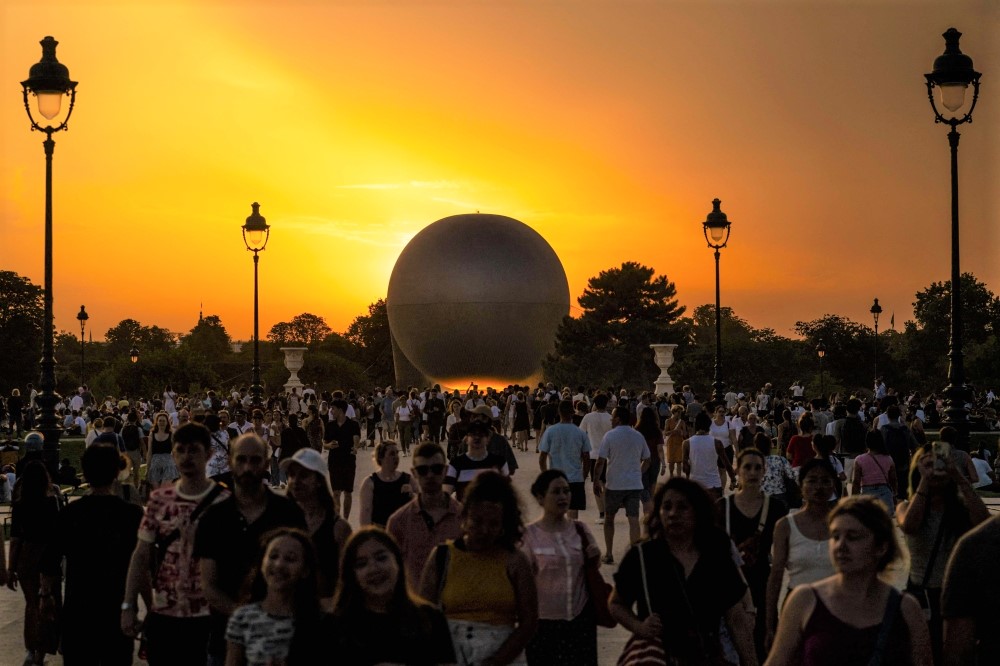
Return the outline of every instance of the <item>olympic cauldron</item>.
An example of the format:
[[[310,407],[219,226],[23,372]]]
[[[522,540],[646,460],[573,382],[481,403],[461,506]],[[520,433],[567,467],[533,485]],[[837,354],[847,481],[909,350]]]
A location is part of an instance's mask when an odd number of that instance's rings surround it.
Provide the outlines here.
[[[556,330],[569,309],[569,290],[566,276],[558,256],[544,238],[524,223],[506,216],[476,213],[446,217],[424,228],[408,243],[394,265],[388,288],[387,311],[392,338],[397,384],[406,386],[423,380],[440,383],[444,388],[463,388],[471,383],[497,386],[534,381],[541,376],[541,360],[554,346]]]

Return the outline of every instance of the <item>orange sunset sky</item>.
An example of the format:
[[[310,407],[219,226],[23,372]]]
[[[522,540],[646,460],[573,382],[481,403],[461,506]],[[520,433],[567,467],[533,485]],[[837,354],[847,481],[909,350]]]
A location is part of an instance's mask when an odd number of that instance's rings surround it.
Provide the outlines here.
[[[305,310],[322,316],[339,332],[386,291],[393,263],[409,239],[437,218],[476,211],[517,217],[546,237],[564,263],[574,307],[589,277],[629,259],[668,275],[688,308],[714,301],[714,267],[700,227],[716,196],[734,224],[722,261],[722,299],[744,319],[791,336],[793,323],[835,312],[870,325],[869,305],[876,295],[899,329],[911,315],[915,291],[949,277],[950,197],[947,128],[934,124],[923,77],[945,46],[940,34],[953,25],[984,79],[974,123],[961,128],[962,265],[1000,293],[996,224],[1000,102],[1000,10],[996,1],[652,1],[546,0],[485,2],[401,0],[370,2],[2,0],[0,14],[0,268],[43,281],[44,136],[30,131],[19,90],[46,34],[60,41],[57,54],[80,86],[69,131],[56,134],[54,184],[56,328],[79,333],[75,313],[86,303],[95,340],[126,316],[184,333],[195,324],[199,308],[220,316],[233,338],[246,340],[252,333],[252,259],[239,231],[255,200],[273,229],[260,263],[261,333]],[[438,279],[449,279],[448,265],[428,267]]]

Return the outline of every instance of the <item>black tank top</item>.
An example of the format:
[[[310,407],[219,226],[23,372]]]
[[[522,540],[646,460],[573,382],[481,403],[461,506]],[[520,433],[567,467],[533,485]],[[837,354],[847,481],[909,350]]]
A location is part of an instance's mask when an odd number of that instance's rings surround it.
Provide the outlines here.
[[[165,440],[161,440],[157,439],[156,435],[152,434],[150,436],[150,455],[161,454],[170,454],[172,449],[171,438],[169,434]]]
[[[376,472],[371,475],[373,483],[372,523],[384,527],[392,514],[410,500],[409,494],[403,492],[403,486],[410,486],[410,476],[403,472],[397,480],[390,482],[382,481]]]

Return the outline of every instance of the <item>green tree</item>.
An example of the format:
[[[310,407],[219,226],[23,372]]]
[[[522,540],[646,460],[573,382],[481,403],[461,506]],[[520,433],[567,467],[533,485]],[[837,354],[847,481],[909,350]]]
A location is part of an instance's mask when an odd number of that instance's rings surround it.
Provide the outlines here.
[[[394,370],[390,331],[385,299],[380,299],[368,306],[368,314],[356,317],[343,336],[357,348],[357,359],[364,368],[364,373],[371,383],[384,386],[394,382]]]
[[[211,360],[221,360],[227,358],[232,354],[231,346],[231,340],[220,318],[216,314],[202,317],[189,334],[182,338],[181,345],[184,350]]]
[[[289,322],[279,322],[272,327],[267,335],[268,340],[280,345],[297,344],[310,345],[322,341],[333,332],[327,324],[324,318],[308,313],[303,313],[296,316]]]
[[[838,389],[855,390],[866,390],[873,385],[873,362],[871,354],[874,333],[872,329],[839,315],[828,314],[816,320],[795,322],[795,331],[803,337],[803,359],[805,364],[801,379],[805,380],[811,376],[807,387],[812,395],[818,396],[820,387],[820,362],[816,348],[821,339],[827,350],[822,362],[828,394]]]
[[[174,347],[174,335],[167,330],[157,326],[144,326],[136,320],[129,318],[121,321],[105,333],[106,346],[105,350],[108,360],[129,356],[130,350],[134,347],[144,354],[156,351],[164,351]]]
[[[566,316],[557,332],[555,350],[542,362],[546,377],[558,383],[584,383],[596,385],[650,386],[659,374],[649,344],[674,341],[684,344],[688,338],[689,322],[681,317],[686,309],[677,302],[675,285],[664,276],[656,276],[653,269],[634,262],[625,262],[619,267],[606,270],[588,280],[588,286],[577,301],[584,312],[577,320]]]
[[[28,382],[37,383],[40,373],[39,363],[41,356],[44,320],[44,293],[42,288],[12,271],[0,271],[0,358],[0,390],[8,396],[12,388],[19,387],[23,390]]]

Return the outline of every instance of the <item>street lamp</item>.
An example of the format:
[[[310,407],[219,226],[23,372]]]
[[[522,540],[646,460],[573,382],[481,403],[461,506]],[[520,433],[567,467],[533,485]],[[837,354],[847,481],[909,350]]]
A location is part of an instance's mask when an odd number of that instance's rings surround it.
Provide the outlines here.
[[[821,382],[821,391],[823,400],[826,401],[825,384],[825,377],[823,363],[827,350],[827,349],[822,339],[820,339],[816,348],[816,352],[819,359],[820,374]]]
[[[76,82],[69,79],[68,68],[57,60],[55,51],[58,42],[47,35],[40,43],[42,50],[42,59],[30,67],[28,80],[21,81],[24,105],[30,121],[32,131],[43,131],[46,136],[43,146],[46,159],[45,182],[44,275],[44,318],[42,358],[40,363],[41,375],[36,403],[40,408],[39,430],[44,434],[43,458],[51,473],[58,467],[60,426],[55,410],[58,399],[55,393],[52,264],[53,243],[52,220],[52,158],[54,151],[53,133],[66,129],[74,107]],[[55,127],[47,123],[59,116],[63,97],[69,95],[69,105],[65,117]],[[46,124],[42,126],[36,118],[29,103],[29,94],[35,98],[38,113]]]
[[[883,310],[878,301],[878,298],[875,298],[873,304],[870,309],[874,322],[874,385],[877,390],[879,377],[878,370],[878,327],[879,317]]]
[[[724,391],[725,385],[722,380],[721,361],[721,327],[720,304],[720,274],[719,270],[720,254],[719,250],[727,245],[731,224],[720,208],[721,201],[717,198],[712,201],[713,209],[703,223],[703,230],[708,246],[714,249],[715,267],[715,287],[716,304],[715,308],[716,322],[716,347],[713,389],[713,401],[719,404],[724,398]]]
[[[244,241],[248,250],[254,252],[254,357],[250,390],[252,406],[257,407],[262,406],[262,394],[263,390],[260,377],[259,342],[258,277],[258,269],[259,253],[265,249],[269,236],[269,227],[264,217],[259,214],[259,203],[255,202],[252,205],[252,214],[248,217],[242,228]]]
[[[972,121],[972,114],[978,99],[981,74],[973,69],[972,59],[960,51],[959,44],[961,33],[952,27],[943,34],[946,44],[944,53],[935,59],[932,72],[925,75],[929,99],[937,123],[945,123],[951,127],[948,135],[951,157],[951,242],[952,246],[951,267],[951,325],[949,349],[948,386],[944,389],[945,401],[945,417],[941,424],[955,427],[961,444],[967,441],[969,429],[967,404],[969,391],[965,383],[962,343],[962,326],[959,218],[958,173],[958,149],[960,136],[956,126]],[[956,113],[965,106],[966,93],[970,84],[973,88],[973,96],[967,111],[961,117]],[[944,116],[935,101],[934,88],[940,90],[940,101],[949,117]]]
[[[81,336],[81,375],[80,385],[83,386],[85,382],[85,367],[84,363],[85,357],[85,341],[84,334],[86,321],[90,318],[84,307],[82,304],[80,310],[76,317],[80,324]]]
[[[138,386],[138,372],[137,363],[139,359],[139,352],[136,347],[132,347],[129,352],[130,356],[130,361],[133,366],[133,398],[137,400]]]

